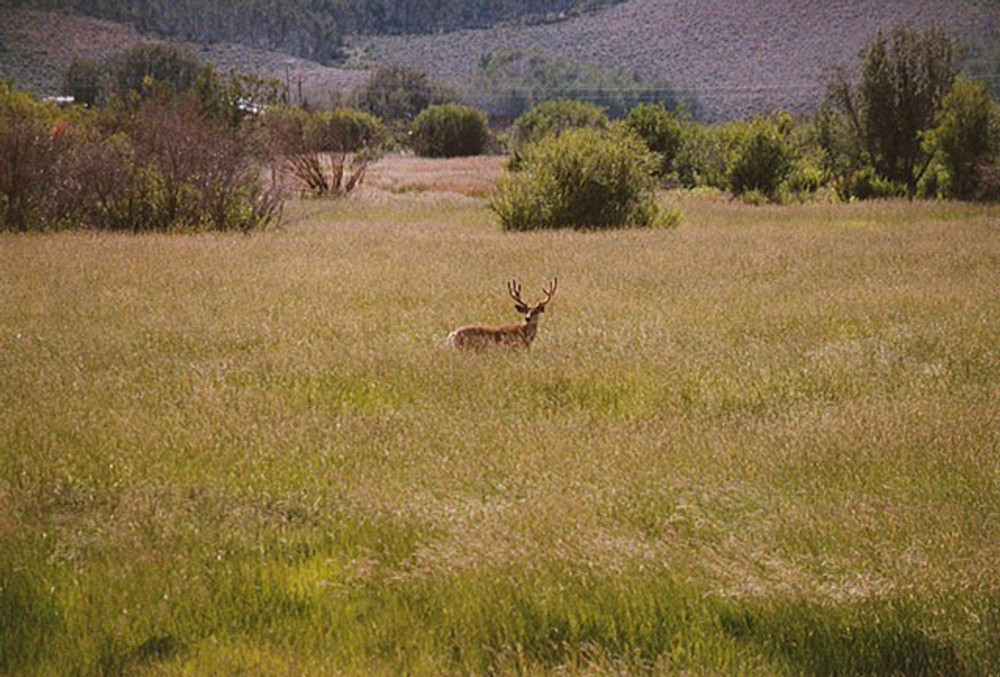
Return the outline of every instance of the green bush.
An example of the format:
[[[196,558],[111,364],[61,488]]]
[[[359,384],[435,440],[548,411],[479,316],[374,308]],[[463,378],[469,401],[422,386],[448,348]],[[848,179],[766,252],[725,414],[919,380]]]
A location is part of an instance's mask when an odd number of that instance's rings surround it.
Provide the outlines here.
[[[836,187],[839,198],[847,200],[854,199],[861,200],[896,197],[905,197],[908,193],[907,186],[902,183],[892,181],[883,177],[872,167],[865,167],[852,174],[845,180],[838,183]]]
[[[381,121],[370,113],[348,108],[341,108],[330,111],[312,114],[306,121],[303,132],[307,150],[322,152],[355,152],[366,149],[377,149],[387,141],[389,134],[387,129]]]
[[[947,178],[947,195],[960,199],[973,199],[984,195],[983,170],[995,161],[1000,141],[1000,115],[985,83],[972,81],[959,76],[948,94],[944,96],[941,106],[937,114],[937,126],[925,136],[925,147],[929,151],[936,154]]]
[[[412,127],[412,140],[413,149],[417,155],[428,157],[453,157],[479,155],[485,152],[490,139],[489,127],[485,115],[475,108],[453,104],[430,106],[418,116]]]
[[[686,188],[707,187],[723,190],[727,190],[726,167],[727,148],[729,144],[729,132],[726,126],[704,126],[688,121],[683,124],[680,146],[674,162],[674,169],[681,184]]]
[[[654,158],[638,139],[624,132],[583,128],[568,130],[557,136],[550,136],[526,149],[519,171],[510,171],[501,178],[489,206],[500,218],[502,226],[508,230],[527,230],[565,227],[601,229],[634,226],[651,226],[660,224],[661,213],[654,200],[655,182],[653,176]]]
[[[169,106],[150,99],[115,124],[121,128],[110,132],[101,128],[98,114],[78,109],[64,112],[31,100],[28,96],[0,88],[0,230],[33,231],[72,228],[141,232],[170,230],[175,228],[247,231],[266,227],[279,218],[281,195],[263,185],[256,149],[249,130],[215,125],[192,103]]]
[[[662,105],[642,104],[632,109],[624,119],[625,128],[642,139],[651,152],[656,154],[659,160],[655,172],[662,177],[668,174],[674,169],[674,162],[680,150],[682,137],[682,123]]]
[[[559,134],[569,129],[584,127],[594,127],[605,130],[609,125],[609,120],[603,109],[595,104],[570,100],[555,100],[541,103],[517,119],[512,126],[509,141],[512,151],[519,154],[529,145],[540,141],[547,136]]]
[[[315,133],[312,129],[311,115],[302,108],[291,106],[272,106],[267,109],[260,119],[261,125],[275,153],[280,154],[298,153],[305,152],[309,145],[308,141]]]
[[[758,193],[769,199],[774,199],[781,185],[792,170],[795,152],[794,148],[776,122],[762,118],[757,118],[737,128],[738,132],[732,145],[727,163],[727,178],[730,191],[737,196],[752,192]]]

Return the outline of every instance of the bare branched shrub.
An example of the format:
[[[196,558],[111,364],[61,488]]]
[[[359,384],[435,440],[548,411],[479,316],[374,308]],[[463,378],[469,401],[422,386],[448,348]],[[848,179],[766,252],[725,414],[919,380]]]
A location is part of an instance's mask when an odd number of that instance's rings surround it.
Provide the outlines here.
[[[360,184],[368,166],[378,158],[388,133],[383,125],[370,114],[347,109],[311,114],[296,108],[276,108],[266,113],[264,124],[274,156],[281,159],[277,164],[278,170],[302,192],[318,196],[348,194]]]
[[[347,171],[348,161],[348,153],[325,153],[313,152],[294,155],[285,158],[284,169],[302,185],[303,191],[317,196],[347,194],[353,191],[360,183],[371,161],[363,154],[356,155],[351,159],[350,172]]]

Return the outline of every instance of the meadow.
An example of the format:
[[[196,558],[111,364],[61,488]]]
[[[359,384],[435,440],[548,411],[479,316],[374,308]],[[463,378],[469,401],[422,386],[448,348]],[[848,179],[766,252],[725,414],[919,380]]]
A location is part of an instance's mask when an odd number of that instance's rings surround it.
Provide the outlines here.
[[[76,233],[0,237],[0,674],[13,675],[992,675],[1000,666],[1000,213],[996,206],[902,201],[751,207],[711,194],[664,193],[660,199],[683,214],[678,229],[504,234],[483,201],[499,162],[386,159],[350,199],[292,201],[283,229],[257,234],[132,235]],[[505,283],[516,276],[530,302],[555,275],[560,282],[530,353],[460,354],[440,344],[460,324],[516,322]]]

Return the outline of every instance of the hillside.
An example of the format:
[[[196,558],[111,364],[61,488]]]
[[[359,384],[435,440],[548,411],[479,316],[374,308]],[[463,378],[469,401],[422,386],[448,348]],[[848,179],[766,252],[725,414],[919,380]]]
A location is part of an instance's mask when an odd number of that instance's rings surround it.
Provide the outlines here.
[[[797,111],[812,108],[822,95],[821,72],[831,64],[854,64],[860,51],[881,29],[902,23],[916,28],[943,26],[962,44],[981,44],[1000,22],[1000,3],[963,0],[837,0],[830,2],[807,0],[632,0],[594,14],[542,26],[465,31],[439,36],[387,36],[363,41],[357,48],[372,62],[399,60],[445,79],[469,76],[479,56],[500,48],[535,49],[605,66],[631,69],[645,76],[663,79],[697,97],[708,118],[727,118],[782,107]]]
[[[387,63],[406,63],[448,82],[472,75],[480,56],[500,48],[535,50],[609,68],[630,70],[650,78],[665,80],[697,99],[708,119],[730,118],[781,107],[796,111],[809,110],[822,96],[822,70],[835,63],[854,64],[859,50],[875,36],[877,30],[899,24],[946,27],[962,45],[983,46],[1000,25],[1000,3],[972,0],[836,0],[832,2],[761,0],[629,0],[594,13],[532,26],[505,25],[487,29],[404,36],[355,37],[348,42],[349,68],[334,68],[282,53],[222,42],[194,48],[221,70],[235,69],[277,77],[295,87],[299,81],[308,100],[322,102],[364,80],[365,68]],[[149,38],[132,27],[64,12],[0,8],[0,77],[13,77],[21,86],[43,95],[56,92],[67,64],[76,56],[95,59]]]
[[[143,42],[158,41],[158,37],[142,34],[132,26],[61,11],[0,8],[0,78],[14,78],[21,88],[43,96],[58,93],[66,69],[74,58],[98,60]],[[364,80],[365,72],[326,66],[279,52],[253,48],[225,42],[206,45],[180,43],[215,65],[222,72],[233,70],[276,77],[295,88],[301,82],[303,93],[312,101],[321,101],[331,97],[334,93],[351,89]]]

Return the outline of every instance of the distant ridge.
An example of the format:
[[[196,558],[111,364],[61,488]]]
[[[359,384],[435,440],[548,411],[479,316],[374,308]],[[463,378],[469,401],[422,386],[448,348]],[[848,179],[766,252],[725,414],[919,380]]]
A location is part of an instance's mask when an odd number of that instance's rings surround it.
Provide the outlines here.
[[[854,65],[860,50],[874,38],[878,30],[902,24],[914,28],[939,27],[948,31],[960,43],[983,44],[1000,25],[1000,3],[974,0],[832,0],[631,0],[593,14],[542,26],[465,31],[439,36],[388,36],[362,40],[357,46],[372,62],[398,60],[442,78],[463,78],[470,73],[480,55],[502,48],[534,49],[608,67],[631,69],[645,76],[664,80],[696,97],[709,119],[734,118],[781,108],[797,111],[812,110],[823,94],[822,73],[830,64]]]
[[[481,55],[500,49],[536,50],[603,67],[631,71],[667,83],[697,99],[707,120],[735,118],[782,108],[798,113],[813,110],[823,93],[822,72],[832,64],[855,65],[859,51],[874,38],[878,30],[902,24],[915,28],[940,27],[952,34],[958,44],[979,47],[995,40],[1000,20],[1000,2],[983,0],[761,0],[630,0],[599,11],[541,25],[509,26],[428,35],[356,37],[349,42],[353,68],[333,68],[280,53],[225,43],[192,47],[224,72],[233,69],[273,76],[300,87],[310,101],[322,103],[364,81],[366,68],[389,63],[404,63],[445,81],[469,77]],[[96,59],[150,38],[127,26],[68,13],[0,7],[0,78],[14,78],[21,87],[42,94],[57,93],[66,66],[75,57]]]

